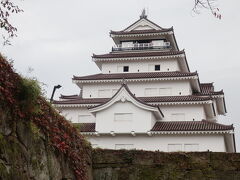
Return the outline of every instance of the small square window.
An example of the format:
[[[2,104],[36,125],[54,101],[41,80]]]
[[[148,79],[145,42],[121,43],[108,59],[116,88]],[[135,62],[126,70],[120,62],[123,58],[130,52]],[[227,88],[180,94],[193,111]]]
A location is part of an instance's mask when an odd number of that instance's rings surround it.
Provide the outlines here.
[[[160,65],[155,65],[155,71],[160,71]]]
[[[123,68],[123,72],[128,72],[129,70],[129,66],[124,66]]]

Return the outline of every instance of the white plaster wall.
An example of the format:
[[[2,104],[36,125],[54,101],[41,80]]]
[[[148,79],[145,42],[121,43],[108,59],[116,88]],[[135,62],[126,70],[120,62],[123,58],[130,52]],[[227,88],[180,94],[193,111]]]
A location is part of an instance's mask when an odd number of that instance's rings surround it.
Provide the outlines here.
[[[77,107],[79,108],[72,108],[74,107],[68,108],[67,107],[59,109],[61,113],[65,118],[73,123],[91,123],[95,122],[95,117],[91,114],[87,108],[83,108]],[[88,118],[83,121],[79,118],[79,115],[86,115],[90,118]]]
[[[110,107],[104,110],[100,111],[96,113],[96,130],[100,133],[108,133],[112,131],[117,132],[121,132],[121,133],[134,131],[137,132],[145,132],[151,129],[152,127],[152,122],[151,124],[152,119],[151,112],[146,110],[141,109],[130,102],[116,102]],[[114,118],[114,113],[132,113],[132,120],[130,121],[115,121]]]
[[[110,83],[112,84],[108,83],[94,83],[89,84],[83,84],[82,90],[82,94],[83,98],[99,98],[99,90],[110,90],[113,92],[111,93],[105,98],[109,98],[113,96],[114,95],[114,91],[118,90],[121,86],[121,83]]]
[[[129,123],[127,128],[125,123],[124,127],[118,126],[118,131],[125,131],[129,132],[129,129],[134,132],[139,127],[135,127],[135,122],[137,123],[136,125],[139,126],[138,122],[139,123],[146,120],[146,124],[141,125],[142,129],[144,127],[150,130],[153,126],[156,120],[154,115],[148,111],[142,110],[136,107],[130,103],[117,103],[108,109],[104,111],[98,113],[98,119],[97,124],[97,128],[99,127],[101,131],[105,132],[104,128],[108,128],[107,132],[116,131],[116,127],[109,125],[110,120],[112,124],[114,119],[113,114],[116,113],[134,113],[134,123],[129,125]],[[172,114],[181,113],[185,113],[185,121],[193,121],[193,119],[196,121],[200,121],[207,118],[204,109],[203,105],[161,105],[160,108],[164,115],[163,121],[173,121]],[[87,108],[63,108],[59,110],[61,110],[61,114],[66,117],[66,119],[74,123],[87,123],[96,122],[96,118],[89,112]],[[89,118],[83,121],[79,120],[79,115],[89,115]]]
[[[198,151],[207,151],[207,150],[215,152],[225,152],[226,150],[224,139],[224,135],[206,135],[200,134],[202,135],[156,135],[152,136],[142,135],[136,135],[135,137],[130,135],[117,135],[113,137],[114,136],[101,136],[97,137],[89,136],[86,138],[96,147],[104,148],[109,149],[115,149],[115,144],[129,144],[133,145],[133,148],[136,149],[150,150],[153,151],[157,150],[161,151],[168,152],[168,144],[180,144],[182,147],[182,151],[184,151],[184,145],[187,144],[198,144]]]
[[[191,86],[189,81],[183,80],[180,80],[176,81],[155,81],[143,83],[134,82],[132,83],[128,83],[128,86],[131,91],[138,97],[144,97],[146,96],[145,91],[146,88],[157,88],[158,92],[158,94],[156,95],[149,95],[152,96],[161,96],[159,92],[160,92],[159,88],[171,88],[171,94],[166,96],[173,96],[186,95],[190,95]]]
[[[191,86],[189,81],[185,80],[179,80],[175,81],[153,81],[142,83],[144,82],[128,82],[127,84],[132,93],[136,95],[138,97],[142,97],[146,96],[145,91],[146,88],[157,88],[158,95],[150,95],[153,96],[161,96],[160,93],[160,88],[171,88],[171,94],[166,96],[192,95],[191,94]],[[112,97],[117,90],[121,87],[121,83],[95,83],[93,84],[84,84],[82,89],[83,94],[83,98],[99,98],[99,90],[110,90],[110,93],[105,97],[108,98]]]
[[[200,121],[207,118],[204,110],[203,105],[176,105],[172,106],[166,105],[161,105],[160,108],[164,115],[163,121],[173,121],[172,116],[172,114],[180,113],[184,113],[185,115],[185,121],[193,121],[193,119],[196,121]],[[96,118],[89,112],[87,108],[62,108],[61,110],[61,114],[66,117],[67,120],[69,120],[74,123],[88,123],[95,122]],[[138,108],[132,108],[127,105],[127,103],[125,107],[124,102],[119,108],[121,109],[115,108],[111,110],[110,111],[110,107],[107,113],[102,113],[100,118],[104,119],[104,123],[101,123],[103,121],[97,121],[103,125],[101,126],[106,126],[105,122],[109,120],[113,120],[113,114],[113,113],[122,112],[127,111],[125,112],[138,113],[139,115],[139,110],[135,110]],[[154,114],[150,113],[151,118],[150,116],[149,118],[146,110],[146,117],[144,114],[138,117],[140,119],[150,119],[148,120],[152,122],[151,123],[150,127],[154,127],[153,126],[156,120]],[[79,115],[88,115],[92,118],[90,118],[83,122],[84,121],[79,121]],[[109,131],[114,131],[114,129],[113,129]],[[150,128],[147,130],[152,129]]]
[[[149,67],[149,65],[160,65],[160,72],[175,71],[180,71],[180,68],[177,59],[156,59],[156,60],[138,61],[128,62],[130,61],[125,62],[121,61],[107,62],[103,62],[102,65],[102,73],[107,73],[105,74],[112,73],[121,73],[124,71],[119,72],[118,69],[119,66],[129,66],[129,73],[144,72],[155,72],[155,70],[154,69],[150,70]]]
[[[136,30],[150,29],[154,29],[159,30],[160,28],[154,24],[148,21],[143,18],[144,19],[142,19],[135,24],[132,25],[125,30],[125,31],[129,32],[127,31]]]
[[[196,121],[200,121],[204,119],[206,119],[206,115],[204,110],[204,106],[202,105],[171,105],[165,106],[161,105],[160,108],[164,115],[164,121],[173,121],[172,116],[172,114],[181,113],[185,114],[185,121],[193,121],[193,118]]]
[[[216,102],[216,99],[213,99],[213,103],[216,115],[216,116],[214,117],[217,121],[218,119],[219,114]]]

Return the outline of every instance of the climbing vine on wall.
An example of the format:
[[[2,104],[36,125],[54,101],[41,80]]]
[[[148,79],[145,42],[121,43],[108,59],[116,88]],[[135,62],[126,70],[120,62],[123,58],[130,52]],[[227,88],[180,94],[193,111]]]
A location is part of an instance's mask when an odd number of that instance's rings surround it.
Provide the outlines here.
[[[87,168],[89,161],[90,157],[89,153],[91,148],[87,141],[86,141],[72,125],[61,116],[56,111],[41,95],[41,90],[36,80],[25,78],[20,77],[17,73],[13,71],[12,64],[5,60],[5,58],[0,55],[0,105],[8,108],[14,118],[13,121],[23,120],[24,121],[30,121],[34,123],[49,140],[49,145],[55,148],[58,153],[63,153],[70,163],[71,166],[74,171],[76,178],[80,180],[84,180],[87,179]]]

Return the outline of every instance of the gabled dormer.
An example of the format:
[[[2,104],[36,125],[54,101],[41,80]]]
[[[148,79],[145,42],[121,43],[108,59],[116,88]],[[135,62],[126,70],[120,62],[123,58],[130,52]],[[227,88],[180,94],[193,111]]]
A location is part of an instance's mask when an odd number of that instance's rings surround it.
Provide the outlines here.
[[[179,50],[176,42],[173,30],[173,28],[163,28],[160,26],[149,20],[145,14],[146,13],[142,13],[139,20],[138,20],[123,30],[121,31],[111,31],[110,34],[115,44],[112,49],[113,52],[139,51],[146,51],[150,50],[157,51],[159,50],[164,51],[175,50]]]

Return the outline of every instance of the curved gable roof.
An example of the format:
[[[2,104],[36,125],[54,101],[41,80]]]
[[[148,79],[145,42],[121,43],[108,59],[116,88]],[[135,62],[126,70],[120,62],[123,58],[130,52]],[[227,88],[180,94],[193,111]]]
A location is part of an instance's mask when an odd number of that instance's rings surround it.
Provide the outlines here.
[[[137,31],[136,28],[139,23],[139,26],[142,22],[143,23],[149,26],[150,28],[151,26],[151,30],[158,30],[167,31],[172,30],[172,26],[171,28],[163,28],[157,24],[153,22],[147,18],[145,17],[146,18],[141,18],[136,21],[130,25],[126,28],[120,31],[110,31],[113,32],[129,32],[133,31],[131,32]]]
[[[160,119],[164,117],[164,116],[159,107],[158,106],[150,105],[140,100],[132,94],[127,85],[125,84],[123,84],[119,89],[114,96],[104,103],[97,106],[96,106],[89,108],[89,111],[93,113],[96,112],[106,109],[116,102],[121,101],[124,103],[125,101],[129,101],[133,103],[136,106],[142,109],[148,110],[153,112],[155,116],[159,117]]]

